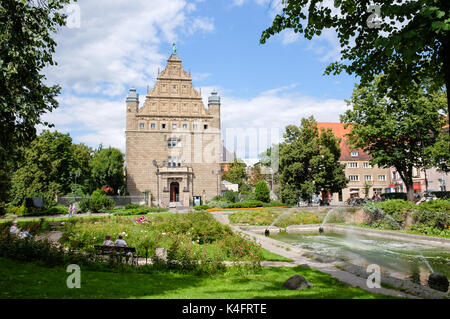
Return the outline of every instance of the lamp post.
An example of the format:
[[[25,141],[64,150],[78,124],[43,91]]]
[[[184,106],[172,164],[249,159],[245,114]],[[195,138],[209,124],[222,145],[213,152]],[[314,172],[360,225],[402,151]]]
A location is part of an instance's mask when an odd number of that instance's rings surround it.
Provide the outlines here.
[[[160,196],[159,179],[159,174],[160,176],[159,168],[165,165],[165,163],[164,159],[161,166],[159,166],[156,160],[153,160],[152,163],[156,168],[157,184],[157,194],[158,208],[158,212],[160,212]]]
[[[79,170],[78,172],[76,172],[74,176],[75,184],[75,196],[76,198],[77,190],[77,179],[80,175],[80,174]],[[72,177],[72,173],[70,173],[70,177]]]

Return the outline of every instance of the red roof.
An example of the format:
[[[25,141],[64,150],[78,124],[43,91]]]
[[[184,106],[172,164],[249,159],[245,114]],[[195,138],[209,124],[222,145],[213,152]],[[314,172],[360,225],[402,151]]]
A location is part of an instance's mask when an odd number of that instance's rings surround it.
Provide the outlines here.
[[[351,156],[352,151],[346,142],[346,139],[345,135],[351,132],[352,126],[350,125],[346,128],[344,128],[344,123],[326,122],[317,122],[317,126],[320,132],[321,128],[328,129],[326,128],[331,128],[332,132],[336,137],[341,139],[340,143],[341,153],[340,160],[370,160],[373,158],[369,154],[365,153],[362,149],[354,149],[358,152],[358,156]]]

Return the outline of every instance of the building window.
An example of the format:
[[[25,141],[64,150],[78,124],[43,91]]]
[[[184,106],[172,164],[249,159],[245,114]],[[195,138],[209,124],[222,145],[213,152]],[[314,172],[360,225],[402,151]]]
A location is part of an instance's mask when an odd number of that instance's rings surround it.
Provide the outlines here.
[[[372,175],[365,175],[364,177],[365,181],[368,181],[366,182],[371,181],[372,181]]]
[[[196,129],[198,128],[197,124],[193,124],[193,129],[197,130]]]
[[[177,166],[180,167],[181,165],[181,158],[182,157],[178,156],[177,161]]]
[[[187,129],[187,124],[183,124],[183,129]]]
[[[359,196],[359,188],[350,188],[349,191],[350,197],[354,197],[358,198]]]
[[[359,175],[349,175],[349,180],[352,181],[359,181]]]
[[[155,129],[155,123],[151,123],[151,128],[154,129]]]
[[[140,127],[141,129],[145,128],[145,124],[144,123],[140,123]]]
[[[372,167],[369,162],[364,162],[363,167],[366,168],[372,168]]]
[[[176,129],[177,128],[177,124],[172,124],[172,129]]]
[[[349,162],[348,165],[349,168],[358,168],[358,163],[356,162]]]
[[[373,188],[374,195],[375,194],[376,194],[380,195],[382,192],[382,188]]]
[[[208,125],[206,123],[204,126],[205,131],[207,128],[208,130]]]
[[[168,146],[169,148],[176,147],[181,147],[181,139],[179,138],[169,138],[168,141]]]
[[[166,128],[166,124],[164,122],[162,125],[162,129],[165,129]]]
[[[386,181],[386,175],[378,175],[378,181]]]
[[[358,155],[358,151],[352,151],[351,154],[352,157],[357,157]]]
[[[172,165],[172,158],[170,155],[168,158],[168,167],[171,167]]]

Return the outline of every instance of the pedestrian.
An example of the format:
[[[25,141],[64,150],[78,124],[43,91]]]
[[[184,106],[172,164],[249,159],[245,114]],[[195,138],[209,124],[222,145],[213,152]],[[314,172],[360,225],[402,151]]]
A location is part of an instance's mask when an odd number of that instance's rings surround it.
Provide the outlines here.
[[[70,204],[68,210],[68,216],[71,217],[72,215],[72,204]]]

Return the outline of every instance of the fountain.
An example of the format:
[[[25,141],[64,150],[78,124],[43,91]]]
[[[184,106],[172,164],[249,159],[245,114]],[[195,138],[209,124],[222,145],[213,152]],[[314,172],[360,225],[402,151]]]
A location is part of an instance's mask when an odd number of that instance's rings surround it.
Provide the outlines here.
[[[328,219],[332,212],[333,213],[337,211],[340,212],[342,211],[340,209],[336,209],[334,208],[330,210],[329,210],[324,218],[320,227],[319,228],[319,233],[323,233],[324,232],[324,228],[323,227],[326,223]]]
[[[265,236],[269,236],[270,234],[269,228],[275,225],[278,221],[287,216],[293,214],[291,213],[296,212],[296,209],[294,208],[289,208],[287,211],[278,216],[264,232]]]

